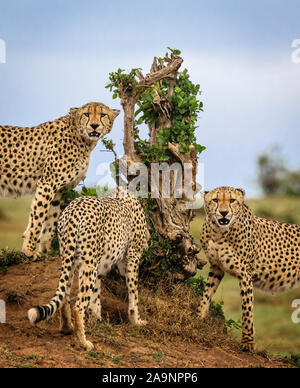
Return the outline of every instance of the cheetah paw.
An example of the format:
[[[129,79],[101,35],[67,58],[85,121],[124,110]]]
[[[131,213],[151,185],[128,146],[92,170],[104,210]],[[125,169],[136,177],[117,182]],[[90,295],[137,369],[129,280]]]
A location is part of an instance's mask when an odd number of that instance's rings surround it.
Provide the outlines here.
[[[253,343],[244,343],[243,345],[242,343],[242,348],[243,352],[245,352],[254,353],[255,351],[255,344]]]
[[[40,262],[45,260],[46,259],[46,255],[42,254],[38,252],[34,252],[32,256],[30,257],[29,257],[32,262]]]
[[[84,346],[86,350],[86,351],[90,351],[94,349],[94,346],[92,342],[88,341],[87,340]]]
[[[148,324],[148,321],[144,320],[140,320],[142,319],[138,320],[135,324],[137,326],[144,326]]]

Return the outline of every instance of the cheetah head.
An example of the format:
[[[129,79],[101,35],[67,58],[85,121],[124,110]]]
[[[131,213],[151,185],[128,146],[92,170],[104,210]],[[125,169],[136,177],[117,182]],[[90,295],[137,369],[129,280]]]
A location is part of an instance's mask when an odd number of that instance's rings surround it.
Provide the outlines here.
[[[71,108],[70,113],[73,123],[81,135],[87,140],[92,142],[96,142],[101,139],[107,134],[111,131],[115,118],[120,114],[120,110],[113,110],[101,103],[92,102],[87,104],[80,108]]]
[[[230,187],[220,187],[208,192],[205,192],[204,196],[205,204],[205,210],[208,217],[221,228],[226,228],[233,224],[235,220],[239,218],[244,202],[245,191],[242,189],[237,189]]]

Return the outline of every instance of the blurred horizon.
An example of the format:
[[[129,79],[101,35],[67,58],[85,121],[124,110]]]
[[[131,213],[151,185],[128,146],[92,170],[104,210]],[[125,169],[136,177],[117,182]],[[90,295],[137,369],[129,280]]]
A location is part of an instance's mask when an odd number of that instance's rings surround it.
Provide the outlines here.
[[[41,2],[37,0],[0,0],[0,38],[6,42],[6,64],[0,64],[0,82],[2,89],[0,100],[0,123],[8,125],[33,126],[59,117],[68,113],[70,107],[82,105],[90,101],[100,101],[114,108],[120,108],[120,104],[105,87],[108,82],[109,73],[120,67],[129,70],[134,67],[142,67],[145,74],[150,68],[154,56],[163,56],[168,47],[181,49],[184,60],[182,69],[187,68],[193,81],[201,85],[204,112],[199,116],[197,136],[199,142],[207,147],[199,159],[205,169],[205,189],[226,185],[245,188],[249,198],[261,195],[256,179],[256,158],[275,144],[280,146],[288,168],[300,169],[299,142],[296,134],[300,121],[300,64],[293,63],[291,58],[293,51],[292,42],[300,37],[299,19],[300,1],[288,0],[284,2],[279,0],[245,1],[241,2],[214,0],[210,2],[186,0],[140,1],[132,0],[126,3],[119,0],[104,1],[88,0],[84,2],[77,0],[45,0]],[[99,152],[105,148],[99,143],[92,156],[86,184],[95,186],[102,177],[96,174],[99,163],[113,161],[113,155]],[[115,142],[118,154],[122,154],[123,118],[120,114],[109,137]]]

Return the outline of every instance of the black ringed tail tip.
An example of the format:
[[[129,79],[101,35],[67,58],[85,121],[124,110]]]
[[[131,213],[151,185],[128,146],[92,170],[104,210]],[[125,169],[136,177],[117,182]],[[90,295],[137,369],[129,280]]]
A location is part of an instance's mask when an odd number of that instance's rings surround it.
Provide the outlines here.
[[[49,314],[50,310],[48,306],[38,306],[31,308],[28,312],[28,318],[31,324],[34,325],[40,322],[41,321],[46,319]]]

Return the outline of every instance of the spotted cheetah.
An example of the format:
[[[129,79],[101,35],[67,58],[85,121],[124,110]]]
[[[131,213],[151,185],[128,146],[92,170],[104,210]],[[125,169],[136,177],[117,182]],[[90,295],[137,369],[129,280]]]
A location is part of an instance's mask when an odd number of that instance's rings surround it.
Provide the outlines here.
[[[79,272],[79,285],[77,298],[74,309],[75,331],[81,345],[88,350],[93,349],[93,344],[85,339],[84,320],[87,307],[91,310],[97,319],[101,319],[101,307],[100,298],[101,278],[106,275],[115,263],[118,267],[121,275],[125,276],[129,295],[129,305],[128,312],[130,322],[135,325],[145,325],[146,321],[141,320],[138,309],[138,292],[137,287],[139,263],[143,250],[147,248],[150,235],[147,226],[143,210],[138,200],[130,196],[119,198],[108,198],[82,197],[72,202],[61,215],[58,226],[62,267],[59,283],[56,293],[49,304],[32,308],[28,312],[28,317],[31,323],[35,324],[52,316],[59,308],[61,316],[60,331],[65,334],[70,334],[73,330],[73,325],[71,320],[70,299],[70,291],[75,270]]]
[[[37,256],[36,245],[40,243],[39,251],[45,253],[49,250],[57,221],[60,213],[60,205],[63,189],[67,187],[75,187],[85,176],[88,168],[91,151],[96,147],[97,141],[111,131],[114,120],[119,114],[120,110],[113,110],[101,103],[91,102],[80,108],[72,108],[69,114],[54,121],[45,123],[31,128],[0,126],[0,195],[18,197],[23,195],[36,193],[31,208],[28,226],[24,234],[23,252],[29,257]]]
[[[198,311],[201,319],[206,318],[211,300],[226,272],[235,277],[239,280],[242,303],[242,344],[245,351],[254,351],[255,346],[253,316],[253,286],[265,292],[275,293],[290,289],[300,284],[300,226],[282,223],[256,217],[244,202],[245,193],[243,189],[236,189],[229,187],[220,187],[204,194],[206,217],[200,240],[210,264],[210,271],[203,296]]]

